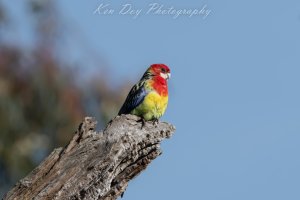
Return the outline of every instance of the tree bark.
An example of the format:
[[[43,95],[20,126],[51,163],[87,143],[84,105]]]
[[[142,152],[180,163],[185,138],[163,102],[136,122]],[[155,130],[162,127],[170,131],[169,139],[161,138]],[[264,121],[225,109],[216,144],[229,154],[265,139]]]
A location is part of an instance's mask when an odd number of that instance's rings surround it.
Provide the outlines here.
[[[139,117],[131,115],[118,116],[109,123],[103,132],[95,132],[96,122],[92,117],[86,117],[80,125],[73,138],[66,147],[54,149],[52,153],[35,169],[27,176],[21,180],[8,192],[4,198],[5,200],[18,199],[90,199],[113,200],[118,198],[125,190],[129,181],[135,177],[148,166],[151,161],[161,154],[160,143],[163,139],[170,137],[175,130],[173,125],[163,122],[156,124],[150,122],[146,122],[143,127]]]

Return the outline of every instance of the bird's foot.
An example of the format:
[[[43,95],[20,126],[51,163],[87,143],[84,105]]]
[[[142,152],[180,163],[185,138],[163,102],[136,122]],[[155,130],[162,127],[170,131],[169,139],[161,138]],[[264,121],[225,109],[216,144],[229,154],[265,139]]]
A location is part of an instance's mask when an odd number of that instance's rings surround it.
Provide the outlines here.
[[[155,125],[156,128],[159,122],[159,120],[158,119],[154,119],[152,122],[154,126]]]
[[[142,118],[139,120],[137,121],[142,123],[141,129],[143,129],[144,125],[145,127],[146,122],[144,118]]]

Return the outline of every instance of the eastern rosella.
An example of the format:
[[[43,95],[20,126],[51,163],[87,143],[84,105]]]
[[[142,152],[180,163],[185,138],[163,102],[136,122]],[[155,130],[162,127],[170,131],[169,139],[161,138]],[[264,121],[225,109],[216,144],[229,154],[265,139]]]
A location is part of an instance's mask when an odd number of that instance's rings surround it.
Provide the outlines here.
[[[133,86],[128,95],[125,101],[118,114],[131,114],[136,115],[142,117],[142,119],[147,121],[151,120],[156,121],[163,115],[167,107],[168,101],[168,92],[167,81],[170,77],[170,71],[169,67],[163,64],[152,64],[147,70],[142,77],[138,83]]]

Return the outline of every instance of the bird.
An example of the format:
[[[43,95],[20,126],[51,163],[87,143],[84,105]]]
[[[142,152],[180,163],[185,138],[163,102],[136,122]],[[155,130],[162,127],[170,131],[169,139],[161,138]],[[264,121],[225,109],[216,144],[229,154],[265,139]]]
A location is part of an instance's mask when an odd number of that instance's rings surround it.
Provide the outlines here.
[[[158,122],[159,118],[165,113],[168,103],[168,81],[171,75],[170,70],[168,66],[164,64],[152,64],[146,71],[143,75],[139,82],[134,85],[131,89],[124,103],[119,111],[118,115],[125,114],[132,114],[141,117],[142,127],[145,125],[145,121],[149,121]]]

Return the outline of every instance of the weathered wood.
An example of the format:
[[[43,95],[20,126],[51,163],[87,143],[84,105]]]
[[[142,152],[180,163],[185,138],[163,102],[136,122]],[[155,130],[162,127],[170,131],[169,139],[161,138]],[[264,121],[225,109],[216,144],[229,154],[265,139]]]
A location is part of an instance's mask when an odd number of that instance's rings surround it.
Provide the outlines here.
[[[4,199],[8,200],[15,199],[98,199],[113,200],[118,198],[125,190],[129,181],[136,176],[147,167],[149,163],[161,154],[160,143],[163,139],[170,137],[175,130],[174,126],[164,122],[156,124],[147,121],[141,129],[140,118],[132,115],[118,116],[109,123],[104,131],[100,132],[95,132],[96,122],[92,117],[86,117],[71,141],[66,147],[56,149],[35,169],[26,177],[17,183],[6,195]]]

